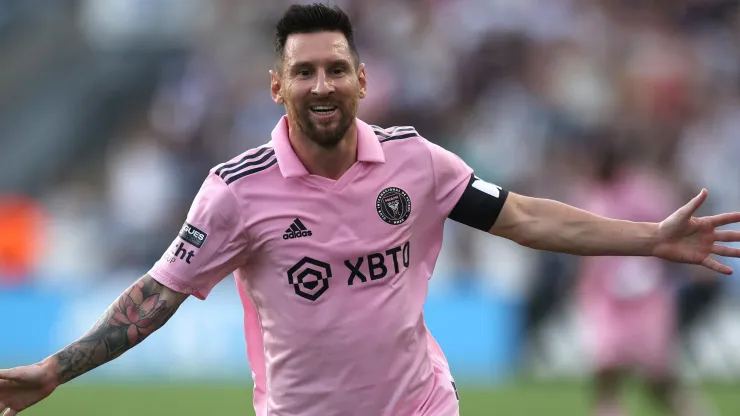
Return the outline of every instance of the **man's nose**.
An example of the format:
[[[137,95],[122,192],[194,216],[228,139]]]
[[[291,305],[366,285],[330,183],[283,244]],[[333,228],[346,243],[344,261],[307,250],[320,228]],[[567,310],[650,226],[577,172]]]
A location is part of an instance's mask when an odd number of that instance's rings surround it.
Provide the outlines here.
[[[317,95],[328,95],[334,92],[334,88],[331,79],[327,76],[325,71],[321,70],[317,72],[316,82],[312,90],[312,94]]]

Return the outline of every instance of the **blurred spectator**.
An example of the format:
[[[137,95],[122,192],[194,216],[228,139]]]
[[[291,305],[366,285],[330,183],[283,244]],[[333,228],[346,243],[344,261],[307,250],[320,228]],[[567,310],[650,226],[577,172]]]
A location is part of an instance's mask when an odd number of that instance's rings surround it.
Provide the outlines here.
[[[20,196],[9,195],[5,196],[0,196],[0,283],[10,284],[24,282],[35,270],[38,259],[44,247],[42,246],[44,226],[44,216],[43,209],[33,200]]]
[[[180,178],[186,166],[171,152],[165,147],[163,142],[146,123],[145,118],[127,131],[110,151],[106,165],[108,169],[108,209],[110,219],[108,231],[117,237],[110,241],[109,252],[116,256],[112,258],[114,267],[123,267],[135,269],[144,269],[155,261],[171,238],[171,231],[182,216],[185,208],[184,199],[181,195],[183,183]]]

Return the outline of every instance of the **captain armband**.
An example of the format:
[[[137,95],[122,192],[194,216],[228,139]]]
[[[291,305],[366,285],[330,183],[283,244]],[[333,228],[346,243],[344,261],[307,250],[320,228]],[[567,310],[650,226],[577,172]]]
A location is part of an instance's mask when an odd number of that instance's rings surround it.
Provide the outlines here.
[[[473,174],[470,179],[460,199],[447,218],[452,220],[480,230],[488,232],[494,224],[501,212],[508,196],[508,191],[498,186],[480,179]]]

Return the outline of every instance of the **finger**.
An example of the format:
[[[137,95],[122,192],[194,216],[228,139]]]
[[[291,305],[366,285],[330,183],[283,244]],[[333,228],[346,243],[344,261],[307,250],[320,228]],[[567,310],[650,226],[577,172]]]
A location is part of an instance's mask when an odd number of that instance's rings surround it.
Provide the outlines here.
[[[712,216],[706,217],[714,227],[719,227],[740,222],[740,212],[735,212],[731,213],[725,213]]]
[[[703,266],[718,273],[725,275],[729,275],[733,274],[733,270],[729,267],[720,263],[713,259],[708,256],[702,263]]]
[[[740,248],[734,248],[722,245],[714,245],[711,253],[718,255],[726,257],[740,257]]]
[[[691,217],[705,201],[707,197],[708,192],[706,189],[702,189],[700,193],[679,210],[680,214],[686,217]]]
[[[728,231],[722,230],[724,231],[715,231],[715,241],[724,242],[740,242],[740,231]]]

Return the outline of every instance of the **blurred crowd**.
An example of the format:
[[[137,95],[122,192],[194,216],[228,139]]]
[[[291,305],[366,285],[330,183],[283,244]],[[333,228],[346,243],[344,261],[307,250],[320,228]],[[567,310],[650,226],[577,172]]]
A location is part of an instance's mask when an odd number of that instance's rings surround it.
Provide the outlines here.
[[[740,42],[740,11],[734,1],[520,0],[347,0],[335,2],[351,14],[362,61],[366,63],[370,92],[361,105],[359,118],[378,126],[413,125],[425,137],[461,155],[482,177],[519,193],[555,199],[596,210],[591,195],[618,207],[633,220],[659,220],[707,186],[711,191],[706,213],[740,209],[740,138]],[[42,243],[31,268],[4,268],[6,280],[90,280],[107,278],[123,271],[144,272],[166,250],[209,168],[267,140],[283,109],[270,100],[268,70],[273,67],[274,24],[290,1],[227,0],[130,2],[98,0],[75,2],[78,29],[85,35],[89,48],[107,56],[120,50],[145,49],[172,34],[185,40],[161,59],[149,98],[106,141],[105,150],[81,156],[71,168],[82,173],[48,178],[48,186],[34,200],[43,217]],[[491,277],[491,284],[503,290],[531,290],[541,281],[572,277],[574,262],[568,257],[526,251],[452,225],[441,267],[475,279]],[[0,239],[0,254],[12,259],[18,239]],[[650,207],[646,212],[626,206],[637,199]],[[9,211],[28,202],[6,202]]]

